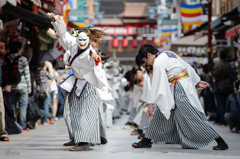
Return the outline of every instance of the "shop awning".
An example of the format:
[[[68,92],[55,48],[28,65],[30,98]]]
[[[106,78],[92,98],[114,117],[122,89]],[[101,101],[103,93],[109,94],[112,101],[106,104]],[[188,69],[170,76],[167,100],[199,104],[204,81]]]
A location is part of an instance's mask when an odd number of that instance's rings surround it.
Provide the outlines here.
[[[222,23],[222,19],[221,21],[222,17],[219,17],[219,18],[212,22],[211,23],[211,29],[215,28],[216,27]]]
[[[2,7],[4,14],[10,15],[16,18],[21,18],[22,21],[28,22],[32,24],[42,28],[47,29],[52,26],[50,22],[51,22],[51,19],[45,16],[34,13],[28,10],[13,6],[13,5],[8,2]]]
[[[196,36],[194,35],[189,35],[191,36],[186,36],[173,42],[172,42],[170,50],[176,53],[181,54],[179,53],[188,54],[206,54],[206,49],[208,41],[208,37],[209,36],[205,35],[201,37],[196,39]],[[215,41],[215,38],[216,37],[212,36],[212,42],[214,45]]]
[[[226,31],[225,36],[226,39],[233,36],[237,35],[239,33],[240,27],[240,25],[238,25]],[[236,34],[236,33],[237,33],[237,34]]]

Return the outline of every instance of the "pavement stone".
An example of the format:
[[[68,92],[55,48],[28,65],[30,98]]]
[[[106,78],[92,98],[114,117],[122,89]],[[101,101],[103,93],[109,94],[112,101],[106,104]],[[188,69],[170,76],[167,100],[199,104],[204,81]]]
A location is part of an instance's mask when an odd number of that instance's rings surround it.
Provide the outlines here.
[[[71,147],[64,147],[62,144],[69,141],[67,129],[63,119],[58,120],[54,125],[38,126],[36,130],[32,130],[28,133],[24,133],[17,135],[9,135],[10,142],[0,142],[0,159],[73,159],[77,158],[97,159],[147,159],[145,158],[154,159],[164,158],[171,159],[186,159],[190,158],[195,159],[219,159],[223,158],[240,159],[240,134],[235,134],[230,132],[228,126],[223,126],[213,125],[213,126],[228,144],[231,149],[224,151],[213,151],[212,147],[216,145],[215,140],[207,146],[200,149],[181,149],[181,145],[165,144],[153,144],[153,147],[149,149],[138,149],[132,148],[131,143],[139,141],[136,136],[130,136],[132,129],[123,129],[121,128],[128,119],[128,115],[124,115],[114,123],[112,128],[108,128],[106,133],[107,133],[108,144],[92,147],[92,151],[78,152],[72,152],[68,150]]]

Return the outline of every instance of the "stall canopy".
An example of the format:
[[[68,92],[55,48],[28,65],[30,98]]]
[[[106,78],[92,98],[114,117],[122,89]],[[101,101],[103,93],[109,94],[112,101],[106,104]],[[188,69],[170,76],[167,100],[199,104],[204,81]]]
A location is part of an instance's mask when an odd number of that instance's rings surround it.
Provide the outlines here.
[[[173,42],[172,43],[171,48],[170,50],[176,53],[181,54],[179,53],[188,54],[206,54],[206,48],[208,40],[208,39],[207,35],[203,35],[202,37],[197,37],[197,39],[195,35],[189,35],[191,36],[186,36]],[[215,41],[215,37],[213,36],[212,36],[212,42],[214,45]]]
[[[238,35],[240,29],[240,25],[238,25],[226,31],[225,36],[226,39],[233,36]]]
[[[51,19],[47,17],[42,15],[36,14],[28,10],[13,6],[13,5],[8,2],[2,7],[2,8],[5,15],[9,15],[14,17],[15,18],[21,18],[22,21],[28,22],[32,24],[42,28],[47,29],[52,26],[50,22],[51,22]]]

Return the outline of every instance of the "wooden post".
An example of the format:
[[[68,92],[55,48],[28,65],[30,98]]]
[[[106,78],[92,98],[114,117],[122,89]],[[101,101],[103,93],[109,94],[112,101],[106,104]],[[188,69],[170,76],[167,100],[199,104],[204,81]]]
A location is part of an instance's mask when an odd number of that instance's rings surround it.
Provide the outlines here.
[[[208,60],[209,62],[212,58],[212,41],[211,43],[212,39],[212,35],[211,24],[212,10],[212,0],[208,0],[208,46],[207,50]]]

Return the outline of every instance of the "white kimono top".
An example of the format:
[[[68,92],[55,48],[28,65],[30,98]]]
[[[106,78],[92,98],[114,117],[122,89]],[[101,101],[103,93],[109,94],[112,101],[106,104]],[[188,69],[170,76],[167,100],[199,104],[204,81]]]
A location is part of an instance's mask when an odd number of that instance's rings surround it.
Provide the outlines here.
[[[87,49],[83,52],[72,62],[71,67],[72,67],[73,75],[72,75],[68,77],[61,83],[59,85],[60,88],[70,93],[76,85],[77,89],[75,91],[77,97],[80,97],[87,83],[89,83],[94,86],[98,88],[103,88],[101,87],[107,86],[106,85],[99,75],[95,65],[95,60],[89,55],[90,49],[95,53],[95,51],[92,47],[91,44],[88,49]],[[69,50],[70,54],[70,56],[69,61],[71,61],[74,56],[78,53],[79,49],[79,45],[76,40],[77,39],[73,37],[66,31],[66,27],[63,21],[60,22],[56,21],[51,23],[52,24],[57,33],[60,38],[60,43],[61,43],[65,50]]]
[[[150,76],[145,72],[143,75],[144,82],[143,83],[143,92],[141,97],[140,98],[141,100],[147,103],[148,103],[150,95],[151,87]]]
[[[198,98],[198,95],[195,87],[198,83],[200,80],[200,78],[192,67],[178,56],[174,53],[170,51],[165,51],[155,58],[153,66],[153,71],[152,86],[150,96],[149,103],[153,103],[157,104],[157,105],[163,114],[168,120],[169,118],[171,109],[175,108],[174,93],[174,84],[170,85],[169,80],[170,78],[184,70],[187,70],[189,77],[181,80],[177,82],[180,82],[192,106],[196,107],[200,112],[204,113],[202,106]]]
[[[133,102],[133,107],[136,108],[140,106],[141,104],[139,101],[141,96],[142,96],[143,91],[143,87],[137,86],[139,85],[134,85],[132,96]]]

